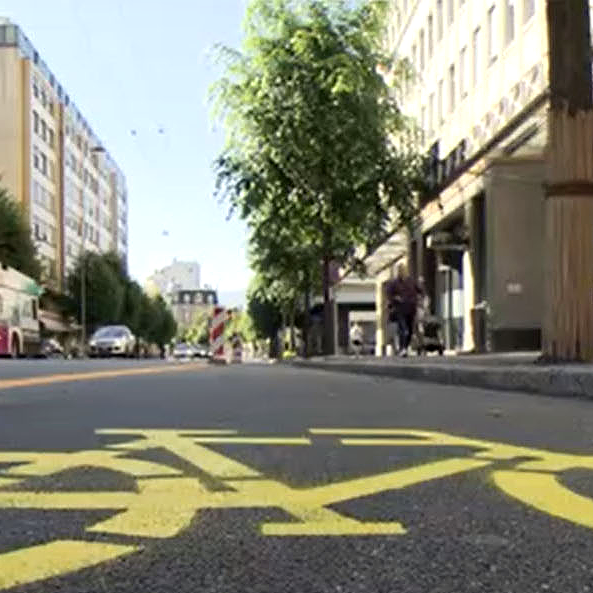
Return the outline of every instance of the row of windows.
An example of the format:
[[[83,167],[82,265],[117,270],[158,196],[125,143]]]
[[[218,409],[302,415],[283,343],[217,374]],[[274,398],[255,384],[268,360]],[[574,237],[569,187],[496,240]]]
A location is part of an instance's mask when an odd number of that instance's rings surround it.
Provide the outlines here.
[[[34,180],[32,188],[32,197],[35,204],[40,206],[53,213],[55,212],[55,202],[54,195],[43,187],[43,186]]]
[[[32,85],[33,93],[34,97],[38,99],[41,103],[48,111],[52,116],[54,115],[55,105],[52,99],[52,93],[45,86],[43,82],[39,80],[37,76],[34,75]]]
[[[411,60],[415,69],[421,71],[425,69],[427,63],[434,55],[436,43],[440,42],[444,37],[443,10],[443,0],[438,0],[436,7],[436,40],[434,19],[432,13],[428,15],[426,30],[422,28],[419,33],[418,43],[413,44],[411,52]],[[518,1],[522,2],[523,23],[527,23],[535,15],[535,0],[504,0],[504,43],[507,47],[516,37],[516,25],[517,7]],[[486,18],[487,54],[489,63],[496,59],[499,48],[498,34],[499,16],[496,3],[492,3],[488,9]],[[449,24],[453,24],[455,17],[454,0],[448,0],[449,8],[447,12]],[[481,65],[478,55],[474,54],[474,69],[479,69]],[[474,32],[474,37],[480,30],[479,26]]]
[[[82,181],[84,185],[90,187],[93,193],[97,194],[99,191],[99,185],[97,177],[93,176],[86,167],[83,167],[83,164],[77,160],[75,155],[71,151],[67,151],[65,162],[66,169],[70,169]]]
[[[189,292],[181,292],[172,297],[172,304],[212,305],[217,304],[215,294],[201,291],[193,291]]]
[[[35,216],[33,224],[33,236],[35,240],[46,243],[52,246],[55,246],[57,242],[57,237],[56,228],[52,225]]]
[[[457,63],[451,63],[447,69],[446,76],[447,112],[452,113],[455,109],[458,102],[466,97],[468,93],[468,47],[464,46],[460,51]],[[423,106],[421,112],[421,123],[422,129],[428,131],[429,137],[433,134],[436,128],[444,123],[445,115],[445,80],[441,78],[437,83],[436,98],[434,92],[429,95],[428,105]],[[475,88],[480,83],[482,72],[482,34],[481,27],[477,27],[473,32],[471,41],[472,61],[472,83]],[[488,13],[488,37],[489,41],[488,50],[489,62],[493,61],[496,56],[492,42],[492,23],[495,18],[495,6],[492,6]],[[510,2],[506,0],[508,6]]]
[[[48,158],[46,154],[40,150],[37,146],[34,146],[33,151],[33,164],[34,168],[38,170],[52,181],[55,182],[56,178],[56,174],[55,165],[54,161]]]
[[[33,128],[35,133],[53,149],[55,148],[55,137],[54,130],[48,125],[44,119],[39,116],[38,112],[34,110],[33,113]]]

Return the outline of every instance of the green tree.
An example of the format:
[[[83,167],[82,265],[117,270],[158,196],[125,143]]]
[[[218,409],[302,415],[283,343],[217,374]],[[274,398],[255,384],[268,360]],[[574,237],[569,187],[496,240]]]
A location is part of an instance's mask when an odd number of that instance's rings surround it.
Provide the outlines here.
[[[283,222],[286,243],[308,246],[308,259],[321,273],[325,310],[325,351],[330,352],[331,337],[330,266],[356,260],[355,247],[371,250],[398,226],[412,223],[415,214],[414,194],[420,180],[421,160],[412,148],[412,128],[399,109],[391,83],[397,87],[406,75],[406,66],[385,54],[381,45],[389,2],[361,2],[334,0],[253,0],[248,4],[242,52],[221,47],[220,54],[225,60],[226,73],[214,88],[215,116],[223,120],[228,130],[228,144],[216,163],[219,193],[256,233],[275,220]],[[390,85],[379,71],[392,72]]]
[[[252,282],[247,292],[247,312],[251,321],[251,327],[254,335],[257,339],[270,341],[270,356],[275,357],[278,353],[277,339],[277,334],[282,325],[282,314],[280,308],[273,298],[268,295],[260,278],[256,277]]]
[[[160,295],[153,299],[148,298],[148,318],[147,339],[152,343],[158,345],[161,349],[174,338],[177,332],[177,325],[172,314],[163,298]]]
[[[194,344],[206,344],[209,340],[209,335],[210,315],[205,311],[201,311],[196,314],[192,320],[191,325],[184,333],[181,337],[184,341]]]
[[[121,278],[105,256],[88,252],[80,257],[74,269],[68,279],[68,288],[75,308],[74,312],[78,317],[80,323],[81,311],[81,276],[82,266],[85,266],[86,290],[86,310],[87,336],[101,325],[116,324],[121,320],[125,291],[125,286]]]
[[[142,303],[143,293],[142,289],[138,283],[126,278],[124,285],[124,295],[122,307],[122,312],[120,322],[128,326],[133,333],[138,336],[145,337],[141,323],[142,311]]]
[[[6,189],[0,187],[0,262],[14,268],[38,281],[41,276],[41,267],[31,235],[30,227],[20,205],[11,197]]]

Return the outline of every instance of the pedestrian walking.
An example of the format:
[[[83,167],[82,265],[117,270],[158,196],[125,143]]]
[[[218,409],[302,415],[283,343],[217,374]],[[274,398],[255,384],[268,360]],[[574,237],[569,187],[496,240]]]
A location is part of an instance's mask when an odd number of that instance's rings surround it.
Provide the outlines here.
[[[408,351],[415,328],[416,317],[418,309],[418,300],[423,295],[424,291],[414,279],[409,276],[405,264],[399,263],[397,270],[397,275],[388,285],[387,291],[390,310],[390,319],[396,319],[399,343],[399,354],[404,357],[408,356]]]
[[[362,351],[363,345],[363,332],[362,328],[358,322],[354,322],[351,324],[350,335],[350,339],[355,355],[355,357],[359,357]]]

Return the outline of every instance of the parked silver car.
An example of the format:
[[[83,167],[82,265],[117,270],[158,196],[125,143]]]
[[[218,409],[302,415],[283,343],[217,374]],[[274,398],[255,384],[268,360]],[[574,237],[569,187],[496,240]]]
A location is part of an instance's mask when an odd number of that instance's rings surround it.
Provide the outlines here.
[[[174,358],[179,359],[192,359],[196,356],[196,352],[193,346],[183,342],[176,344],[173,350],[172,354]]]
[[[99,329],[93,334],[89,342],[89,352],[90,356],[134,356],[136,339],[128,327],[122,325],[120,326],[106,326]]]

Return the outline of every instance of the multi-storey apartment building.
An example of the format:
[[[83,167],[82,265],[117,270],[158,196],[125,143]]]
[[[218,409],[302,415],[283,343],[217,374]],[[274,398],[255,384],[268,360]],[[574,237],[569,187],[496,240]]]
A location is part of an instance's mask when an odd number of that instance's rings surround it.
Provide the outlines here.
[[[117,251],[123,258],[127,258],[127,194],[125,178],[68,94],[49,69],[29,40],[18,26],[4,19],[0,21],[0,181],[23,205],[29,217],[33,236],[43,263],[46,284],[61,290],[66,276],[82,250],[102,252]]]
[[[149,292],[158,293],[162,295],[168,294],[174,290],[198,290],[200,287],[200,264],[196,261],[182,261],[174,259],[172,263],[154,272],[147,280],[146,283]]]
[[[537,0],[396,0],[388,40],[397,56],[408,60],[415,75],[400,93],[403,111],[415,118],[422,131],[430,191],[421,200],[421,224],[412,238],[406,256],[413,273],[425,279],[434,312],[444,318],[447,347],[462,350],[484,347],[483,338],[478,338],[475,313],[483,303],[489,312],[489,343],[493,349],[538,347],[542,308],[543,261],[542,257],[544,168],[542,155],[546,140],[548,96],[547,36],[545,3]],[[385,343],[382,329],[385,324],[381,290],[377,290],[379,341]]]

